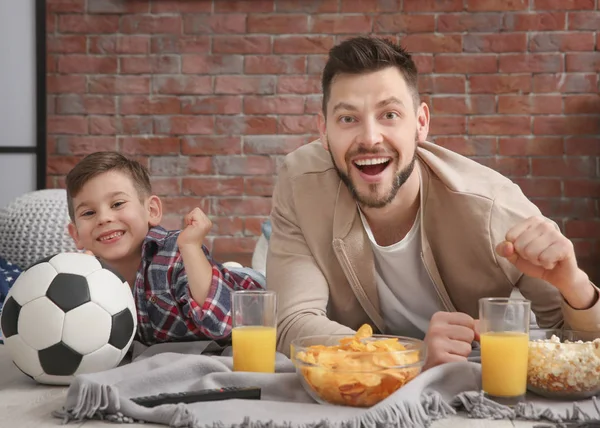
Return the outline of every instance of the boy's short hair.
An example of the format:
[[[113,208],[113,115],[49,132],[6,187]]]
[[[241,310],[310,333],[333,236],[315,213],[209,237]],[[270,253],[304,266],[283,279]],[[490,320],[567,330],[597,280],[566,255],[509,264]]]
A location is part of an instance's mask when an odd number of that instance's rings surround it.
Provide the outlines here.
[[[137,161],[130,159],[119,153],[114,151],[103,151],[90,154],[85,157],[73,167],[66,177],[66,186],[68,209],[71,220],[74,221],[75,214],[73,204],[73,198],[77,196],[86,183],[95,177],[103,173],[111,171],[119,171],[129,175],[140,198],[140,200],[150,195],[152,191],[149,175],[147,169]]]

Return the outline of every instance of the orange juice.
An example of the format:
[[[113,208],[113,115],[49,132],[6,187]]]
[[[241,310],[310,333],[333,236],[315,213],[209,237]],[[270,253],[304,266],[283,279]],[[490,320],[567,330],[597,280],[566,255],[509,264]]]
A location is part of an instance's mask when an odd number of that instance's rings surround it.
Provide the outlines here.
[[[273,373],[275,369],[276,339],[276,327],[254,326],[241,326],[232,329],[233,363],[234,371],[265,372]]]
[[[502,397],[517,397],[525,394],[527,381],[528,354],[529,338],[527,333],[513,332],[489,332],[480,335],[481,352],[482,384],[483,391],[491,396]]]

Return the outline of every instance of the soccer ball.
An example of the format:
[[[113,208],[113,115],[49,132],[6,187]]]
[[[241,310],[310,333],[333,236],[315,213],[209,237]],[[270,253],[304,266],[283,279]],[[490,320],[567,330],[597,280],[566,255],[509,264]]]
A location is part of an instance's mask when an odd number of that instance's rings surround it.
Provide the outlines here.
[[[75,375],[106,370],[116,367],[126,354],[133,340],[137,326],[135,303],[128,283],[93,256],[81,253],[61,253],[41,260],[22,272],[11,288],[4,303],[0,321],[5,344],[14,363],[21,371],[40,383],[63,385],[69,384]]]

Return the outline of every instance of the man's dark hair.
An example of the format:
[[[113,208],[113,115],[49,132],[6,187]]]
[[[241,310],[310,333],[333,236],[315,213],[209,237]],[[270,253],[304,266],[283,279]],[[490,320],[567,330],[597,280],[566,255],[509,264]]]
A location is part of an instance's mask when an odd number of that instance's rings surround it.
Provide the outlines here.
[[[391,66],[395,67],[400,71],[413,95],[413,102],[416,110],[420,102],[418,91],[418,72],[416,66],[409,53],[400,45],[387,39],[361,36],[347,40],[333,47],[329,53],[329,57],[322,74],[322,87],[323,99],[322,104],[323,114],[326,115],[326,108],[330,95],[332,81],[337,74],[360,74],[378,71]]]

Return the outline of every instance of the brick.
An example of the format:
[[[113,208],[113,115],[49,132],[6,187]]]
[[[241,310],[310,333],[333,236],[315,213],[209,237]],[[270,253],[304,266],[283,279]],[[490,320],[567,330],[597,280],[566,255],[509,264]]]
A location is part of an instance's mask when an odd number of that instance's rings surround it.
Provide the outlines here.
[[[511,11],[528,10],[529,6],[529,0],[505,0],[501,1],[495,0],[466,0],[466,10],[473,12],[502,11]]]
[[[275,0],[275,10],[278,12],[299,12],[312,13],[323,13],[338,12],[338,0]]]
[[[569,157],[565,158],[535,158],[531,159],[532,167],[532,174],[536,176],[559,177],[594,177],[596,174],[596,164],[595,159],[588,157]]]
[[[457,13],[455,14],[440,14],[437,18],[437,31],[442,33],[449,32],[465,32],[469,33],[480,32],[496,32],[500,31],[502,24],[502,15],[495,13],[479,13],[475,14],[471,13]]]
[[[442,114],[491,114],[495,113],[496,105],[495,97],[492,95],[473,95],[471,96],[434,96],[432,99],[432,115]]]
[[[241,34],[246,33],[246,15],[230,13],[231,14],[188,14],[184,15],[183,26],[183,32],[187,34]]]
[[[303,134],[318,133],[316,116],[312,115],[291,115],[289,116],[280,116],[278,124],[278,133],[287,134]]]
[[[100,116],[89,116],[89,133],[93,135],[116,135],[121,133],[119,119],[113,116],[104,115]]]
[[[441,73],[494,73],[498,71],[497,59],[495,55],[479,55],[462,54],[458,55],[437,55],[434,59],[434,72]]]
[[[330,36],[282,36],[275,39],[273,48],[273,52],[277,54],[317,54],[326,53],[334,46],[334,39]]]
[[[281,34],[306,33],[308,32],[308,16],[304,14],[281,14],[277,15],[273,14],[249,14],[247,22],[247,33],[254,33]]]
[[[562,51],[560,52],[579,51],[590,51],[594,49],[595,42],[593,33],[543,33],[539,34],[532,34],[530,39],[529,48],[530,52],[542,51],[551,52]]]
[[[600,50],[595,52],[583,53],[566,53],[566,71],[571,72],[597,72],[600,68]]]
[[[264,197],[246,197],[242,198],[220,198],[214,202],[214,214],[219,215],[269,215],[271,208],[271,199]]]
[[[573,180],[569,179],[564,180],[564,193],[566,197],[576,197],[597,198],[600,193],[600,181],[596,178],[592,179],[577,179]]]
[[[137,56],[128,57],[124,56],[119,58],[120,72],[126,74],[174,74],[179,73],[180,67],[180,57],[169,55],[151,55],[153,56],[135,57]]]
[[[155,1],[151,2],[151,12],[156,14],[165,13],[210,13],[212,10],[212,2],[207,0],[170,0],[166,1]]]
[[[600,12],[569,12],[569,16],[568,25],[569,30],[582,30],[597,31],[600,27]]]
[[[46,3],[46,10],[47,14],[64,13],[74,12],[75,13],[83,13],[85,10],[85,0],[47,0]]]
[[[73,75],[46,75],[46,89],[48,93],[82,93],[86,91],[86,83],[85,76]]]
[[[400,10],[402,5],[402,0],[347,0],[340,3],[340,12],[345,13],[364,13],[365,11],[374,12],[396,12]]]
[[[278,96],[247,96],[244,98],[243,107],[244,114],[252,115],[259,114],[300,114],[304,113],[304,108],[305,102],[304,97],[280,95]]]
[[[316,74],[321,75],[327,61],[328,57],[327,55],[307,55],[307,74]]]
[[[180,35],[153,35],[151,38],[151,52],[164,54],[171,53],[179,53],[183,54],[190,53],[209,53],[211,45],[211,37],[207,35],[198,36]]]
[[[540,116],[534,118],[533,130],[534,134],[549,135],[579,135],[590,134],[592,135],[600,133],[600,124],[595,116]]]
[[[230,155],[226,156],[214,156],[214,162],[217,172],[222,175],[259,175],[270,174],[274,172],[274,162],[270,157],[264,156],[237,156]]]
[[[279,55],[277,56],[246,56],[244,64],[244,73],[249,74],[301,74],[306,72],[306,56],[290,55]]]
[[[434,64],[433,59],[433,54],[418,54],[416,55],[411,55],[419,74],[423,74],[432,73]]]
[[[55,73],[58,71],[57,60],[57,55],[48,54],[46,60],[46,73]]]
[[[524,33],[495,34],[477,35],[468,34],[464,36],[463,43],[464,52],[489,53],[493,52],[497,53],[510,52],[523,52],[527,50],[527,35]]]
[[[62,136],[57,138],[56,145],[56,153],[67,155],[86,155],[98,151],[117,150],[117,141],[115,137],[82,136]]]
[[[585,9],[592,10],[595,8],[595,0],[534,0],[534,10],[583,10]]]
[[[208,178],[203,177],[201,178],[183,178],[182,183],[183,195],[188,196],[239,196],[243,195],[244,185],[243,178],[239,177],[232,178],[228,177]]]
[[[235,1],[226,1],[224,2],[220,1],[214,2],[214,12],[251,12],[256,13],[271,12],[275,10],[274,0],[237,0]]]
[[[514,116],[474,116],[469,118],[469,134],[474,135],[527,135],[531,132],[530,117]]]
[[[180,230],[183,226],[183,217],[179,215],[175,215],[167,213],[166,214],[163,209],[163,216],[161,220],[161,226],[168,230]]]
[[[457,34],[445,35],[447,34],[410,34],[400,39],[400,43],[410,51],[421,52],[441,53],[462,52],[462,36]]]
[[[58,59],[58,71],[61,73],[72,73],[76,74],[81,73],[108,74],[117,72],[117,59],[113,57],[93,57],[76,54],[75,55],[61,56]]]
[[[561,197],[561,180],[552,178],[530,178],[518,177],[513,180],[521,189],[526,196],[530,198],[533,197]]]
[[[46,98],[46,114],[49,115],[53,115],[57,113],[56,110],[56,100],[57,96],[53,95],[47,95]]]
[[[403,1],[404,12],[455,12],[463,10],[463,0],[422,0],[418,1]]]
[[[310,95],[305,97],[305,104],[304,113],[311,114],[317,114],[322,112],[322,95]]]
[[[186,97],[180,98],[181,102],[181,112],[184,114],[238,114],[242,113],[242,96],[216,95],[218,96],[208,96]]]
[[[329,15],[316,15],[311,17],[310,26],[310,32],[322,34],[344,34],[371,33],[373,26],[372,17],[367,15],[348,15],[333,14]],[[301,31],[290,31],[286,33],[299,32],[303,32]]]
[[[240,54],[270,54],[272,49],[270,36],[255,36],[217,36],[213,37],[213,43],[212,50],[213,54],[237,53]]]
[[[531,72],[535,73],[554,72],[558,72],[562,71],[562,60],[561,55],[554,53],[548,54],[509,54],[500,56],[499,61],[499,71],[505,73],[510,73]]]
[[[88,129],[86,116],[47,116],[47,132],[50,134],[86,134]]]
[[[559,74],[540,74],[534,75],[533,82],[533,91],[540,93],[549,92],[576,93],[583,93],[594,92],[598,82],[598,76],[595,74],[572,74],[563,73]]]
[[[47,174],[57,174],[66,175],[82,158],[82,156],[49,156],[47,161],[47,165],[46,170]]]
[[[145,54],[149,53],[150,45],[150,38],[147,36],[126,36],[105,35],[101,36],[89,36],[89,52],[96,54]]]
[[[569,155],[599,156],[600,156],[600,139],[593,137],[572,137],[566,139],[565,144],[565,153]]]
[[[534,138],[528,137],[501,137],[498,142],[498,154],[505,156],[563,156],[563,139],[560,137],[538,137]]]
[[[472,159],[488,167],[509,178],[522,177],[529,174],[529,161],[527,158],[515,157],[504,158],[498,157],[484,157],[478,158],[474,157]]]
[[[435,138],[435,143],[441,146],[460,154],[464,156],[490,156],[496,154],[496,137],[446,136],[439,136]]]
[[[190,156],[187,167],[187,172],[184,174],[199,175],[205,175],[214,173],[213,162],[213,158],[205,156]]]
[[[498,97],[498,113],[503,114],[558,114],[562,113],[562,97],[559,95],[502,95]]]
[[[90,76],[88,81],[89,85],[88,89],[90,93],[107,94],[148,94],[150,90],[150,77],[126,76]]]
[[[177,156],[162,156],[160,157],[154,157],[150,158],[149,172],[151,176],[179,176],[189,174],[189,166],[190,158]]]
[[[531,81],[531,75],[527,74],[528,75],[475,75],[469,76],[469,88],[471,93],[490,93],[494,94],[511,93],[527,93],[531,91],[532,84]]]
[[[74,35],[66,36],[49,35],[46,38],[46,42],[47,52],[58,53],[85,53],[87,50],[87,41],[85,36]]]
[[[173,94],[177,95],[198,94],[200,95],[212,93],[212,77],[208,76],[154,76],[152,79],[153,91],[160,94]]]
[[[257,176],[255,177],[250,177],[244,178],[244,191],[246,195],[253,196],[265,196],[269,197],[273,194],[274,182],[274,176]]]
[[[457,135],[466,133],[466,118],[462,116],[448,116],[436,115],[436,117],[431,121],[430,126],[430,134],[435,136],[440,135]]]
[[[243,56],[239,55],[184,55],[182,61],[182,72],[188,74],[231,74],[242,73],[243,69]]]
[[[308,142],[307,138],[303,136],[293,135],[266,135],[262,136],[244,136],[243,141],[244,153],[249,154],[282,155],[287,154],[300,147]]]
[[[87,9],[88,13],[100,14],[105,13],[123,14],[128,13],[146,13],[150,12],[150,7],[149,2],[142,0],[95,0],[91,1],[88,1],[88,5]]]
[[[156,132],[160,134],[173,134],[177,135],[194,134],[212,134],[214,130],[214,122],[213,117],[209,116],[160,116],[154,118]]]
[[[394,14],[383,14],[375,17],[373,25],[373,31],[378,34],[383,33],[412,33],[431,32],[435,31],[435,15],[416,15]]]
[[[596,94],[586,94],[584,95],[569,95],[563,96],[564,110],[564,114],[588,114],[600,111],[600,97]]]
[[[126,15],[121,18],[120,25],[120,32],[128,34],[181,34],[182,26],[181,16],[140,15]]]
[[[70,94],[57,97],[56,109],[58,114],[116,114],[116,106],[115,99],[112,97],[89,95]]]
[[[175,214],[182,216],[187,214],[197,207],[198,207],[204,212],[208,214],[210,213],[210,200],[196,197],[184,197],[172,196],[170,197],[165,197],[161,198],[163,206],[163,210],[164,214]]]
[[[566,30],[566,13],[562,12],[537,12],[535,13],[508,13],[504,15],[503,24],[501,30],[508,31],[549,31]]]
[[[118,125],[119,132],[120,134],[133,135],[144,134],[144,135],[153,133],[153,121],[152,117],[144,116],[132,116],[120,118]]]
[[[575,216],[579,218],[593,218],[595,215],[595,207],[592,199],[574,198],[567,199],[561,198],[536,198],[532,200],[540,209],[544,215],[554,217],[564,217]]]
[[[132,155],[139,153],[143,153],[146,155],[172,155],[180,153],[180,138],[176,137],[121,137],[119,140],[120,150],[123,154]]]
[[[229,235],[239,236],[243,235],[244,231],[244,222],[242,218],[238,217],[213,217],[212,220],[213,227],[211,229],[211,234],[216,236]]]
[[[46,34],[51,34],[56,32],[57,26],[57,15],[52,14],[47,12],[46,17]]]
[[[277,130],[277,118],[266,116],[219,116],[216,118],[215,133],[219,134],[234,135],[242,135],[271,134],[275,134]]]
[[[420,75],[418,81],[419,93],[442,93],[446,94],[459,93],[465,93],[466,80],[464,76],[452,76]]]
[[[110,33],[114,33],[118,32],[119,26],[119,17],[115,15],[102,15],[98,16],[90,15],[81,15],[58,15],[58,28],[61,33],[78,33],[87,34]]]
[[[182,138],[181,151],[183,155],[228,155],[241,154],[242,140],[240,136],[185,136]]]
[[[248,235],[259,236],[262,234],[262,225],[269,217],[248,217],[244,219],[244,234]],[[270,194],[264,196],[270,196]]]
[[[179,178],[169,177],[151,177],[150,180],[151,181],[152,193],[161,196],[165,196],[176,195],[181,194],[181,182]]]
[[[571,220],[567,222],[566,227],[566,232],[570,237],[575,238],[600,238],[600,220],[596,219],[591,220]]]
[[[226,253],[235,253],[233,254],[242,253],[252,253],[256,245],[256,238],[238,237],[219,237],[214,239],[213,246],[213,251],[215,254]]]
[[[313,94],[321,92],[321,84],[320,77],[316,75],[305,75],[301,76],[279,76],[277,83],[277,94]]]
[[[123,115],[155,115],[176,114],[181,111],[180,101],[177,97],[157,96],[156,97],[127,95],[119,98],[119,112]]]
[[[215,80],[214,92],[217,94],[250,94],[254,95],[263,94],[273,94],[275,90],[276,79],[275,76],[217,76]]]

